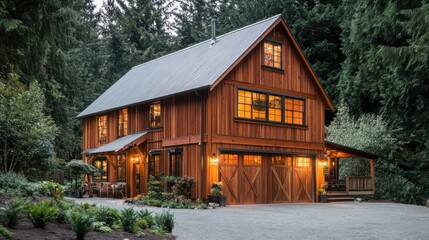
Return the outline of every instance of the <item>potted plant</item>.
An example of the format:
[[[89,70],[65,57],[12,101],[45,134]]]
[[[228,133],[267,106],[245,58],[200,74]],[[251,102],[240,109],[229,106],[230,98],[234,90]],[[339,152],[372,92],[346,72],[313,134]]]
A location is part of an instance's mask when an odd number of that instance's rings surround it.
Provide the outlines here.
[[[227,196],[223,195],[222,188],[222,182],[214,182],[212,185],[212,187],[210,193],[212,194],[208,195],[208,201],[211,202],[215,202],[219,204],[221,206],[226,206],[226,197]]]
[[[327,195],[326,188],[327,184],[325,183],[324,183],[320,186],[319,190],[319,194],[320,202],[327,202]]]

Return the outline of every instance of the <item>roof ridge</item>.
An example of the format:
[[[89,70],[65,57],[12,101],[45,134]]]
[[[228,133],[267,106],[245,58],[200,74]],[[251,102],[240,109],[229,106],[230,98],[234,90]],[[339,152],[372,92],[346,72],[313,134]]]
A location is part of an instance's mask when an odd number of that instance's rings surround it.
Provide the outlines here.
[[[200,45],[204,43],[212,41],[211,40],[211,38],[195,44],[179,50],[173,52],[168,54],[151,60],[134,66],[130,69],[132,69],[143,66],[144,65],[173,55],[184,51],[189,49]],[[226,36],[243,30],[265,22],[281,16],[281,14],[278,14],[271,17],[267,18],[255,23],[250,24],[238,29],[228,32],[217,37],[219,39],[220,39]]]

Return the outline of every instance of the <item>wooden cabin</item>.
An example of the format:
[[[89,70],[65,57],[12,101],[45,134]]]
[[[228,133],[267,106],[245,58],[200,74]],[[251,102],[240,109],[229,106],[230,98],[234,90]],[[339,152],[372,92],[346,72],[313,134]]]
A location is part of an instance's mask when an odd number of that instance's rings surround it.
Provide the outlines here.
[[[125,195],[130,197],[147,192],[148,176],[170,175],[196,177],[195,198],[207,198],[212,182],[222,181],[228,204],[240,204],[317,201],[318,187],[324,182],[325,158],[324,121],[325,110],[333,110],[333,106],[317,77],[282,17],[278,15],[200,43],[134,67],[77,116],[83,119],[83,156],[85,161],[101,169],[104,174],[92,180],[111,183],[126,182]]]

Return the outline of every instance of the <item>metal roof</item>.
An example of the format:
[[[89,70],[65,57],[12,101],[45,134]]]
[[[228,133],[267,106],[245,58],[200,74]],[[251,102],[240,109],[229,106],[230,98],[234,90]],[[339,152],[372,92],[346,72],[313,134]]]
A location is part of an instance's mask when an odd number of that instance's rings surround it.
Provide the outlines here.
[[[211,39],[205,41],[162,57],[153,60],[134,67],[121,78],[78,115],[78,117],[83,117],[136,104],[198,89],[209,88],[226,71],[230,68],[237,59],[249,49],[254,42],[269,29],[272,24],[282,16],[280,14],[267,19],[217,37],[216,44],[210,45]]]
[[[358,149],[350,147],[340,144],[332,142],[325,140],[325,148],[342,152],[353,155],[354,156],[366,158],[371,159],[376,159],[380,158],[380,156],[376,154]]]
[[[85,151],[84,153],[89,155],[90,154],[102,153],[111,152],[117,152],[119,151],[128,145],[132,143],[145,135],[148,132],[144,131],[146,132],[141,132],[127,135],[111,142],[98,148],[92,148]]]

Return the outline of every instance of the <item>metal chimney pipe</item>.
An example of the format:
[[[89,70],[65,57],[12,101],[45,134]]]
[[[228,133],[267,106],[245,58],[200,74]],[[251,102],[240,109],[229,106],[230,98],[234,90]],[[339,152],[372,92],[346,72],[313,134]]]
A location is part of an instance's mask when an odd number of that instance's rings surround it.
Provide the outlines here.
[[[217,16],[213,16],[211,22],[211,43],[209,44],[213,45],[216,41],[216,26]]]

